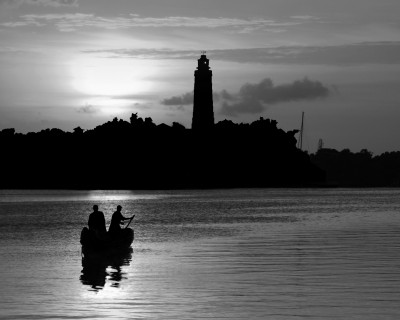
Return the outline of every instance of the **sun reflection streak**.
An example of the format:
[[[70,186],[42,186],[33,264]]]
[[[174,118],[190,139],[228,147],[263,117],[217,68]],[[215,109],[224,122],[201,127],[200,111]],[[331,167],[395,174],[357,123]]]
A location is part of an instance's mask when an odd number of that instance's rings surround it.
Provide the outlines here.
[[[156,194],[148,194],[150,193],[142,194],[128,190],[117,191],[113,190],[92,190],[88,191],[87,198],[89,201],[114,201],[137,200],[142,200],[140,199],[151,200],[159,199],[165,197],[167,195],[160,194],[154,193]]]

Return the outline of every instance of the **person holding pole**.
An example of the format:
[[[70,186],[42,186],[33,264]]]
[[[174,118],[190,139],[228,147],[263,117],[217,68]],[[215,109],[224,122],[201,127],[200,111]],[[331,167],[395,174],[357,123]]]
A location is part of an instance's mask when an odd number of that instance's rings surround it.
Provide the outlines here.
[[[111,237],[116,237],[121,234],[121,225],[127,220],[131,220],[133,219],[135,215],[134,214],[131,218],[127,218],[123,216],[121,212],[122,206],[118,205],[117,207],[117,211],[113,213],[110,226],[108,232]]]

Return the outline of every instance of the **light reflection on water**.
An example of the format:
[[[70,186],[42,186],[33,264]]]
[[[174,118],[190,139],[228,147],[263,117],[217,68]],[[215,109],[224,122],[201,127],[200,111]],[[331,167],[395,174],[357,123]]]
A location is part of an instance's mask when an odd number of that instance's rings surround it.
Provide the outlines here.
[[[141,199],[154,200],[165,196],[161,193],[155,193],[151,194],[143,192],[137,192],[126,190],[115,190],[73,190],[75,191],[67,190],[0,190],[0,202],[43,202],[59,202],[63,201],[67,202],[78,201],[98,201],[102,202],[107,201],[121,201],[132,200],[132,201]]]
[[[90,290],[97,291],[102,290],[108,281],[111,287],[119,288],[120,283],[123,279],[127,279],[127,273],[122,270],[122,266],[129,266],[132,259],[132,248],[130,248],[124,252],[120,252],[110,255],[94,254],[82,257],[82,268],[80,279],[83,285],[89,286]]]
[[[0,319],[86,318],[145,319],[296,319],[305,318],[328,319],[400,319],[400,190],[310,190],[254,190],[227,190],[152,192],[108,191],[83,192],[57,191],[1,191],[0,196]],[[121,204],[125,215],[134,214],[135,239],[132,252],[113,258],[82,261],[80,251],[79,236],[94,203],[99,204],[108,224],[117,204]]]

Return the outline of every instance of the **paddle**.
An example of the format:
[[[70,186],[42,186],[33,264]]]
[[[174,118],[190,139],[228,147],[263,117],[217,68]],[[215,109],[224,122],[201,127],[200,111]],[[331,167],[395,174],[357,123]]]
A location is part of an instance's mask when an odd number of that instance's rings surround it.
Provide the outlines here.
[[[128,227],[135,216],[134,214],[130,219],[129,222],[125,228],[125,229],[128,228]]]

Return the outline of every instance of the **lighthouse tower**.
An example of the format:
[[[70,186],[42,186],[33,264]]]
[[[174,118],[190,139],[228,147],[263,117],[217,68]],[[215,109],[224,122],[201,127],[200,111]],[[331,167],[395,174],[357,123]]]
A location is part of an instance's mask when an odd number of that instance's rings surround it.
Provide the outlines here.
[[[198,65],[197,69],[194,74],[195,78],[194,87],[193,116],[192,121],[192,130],[206,130],[212,128],[214,124],[213,98],[212,89],[212,72],[209,66],[209,59],[208,59],[203,51],[199,60],[198,58]]]

